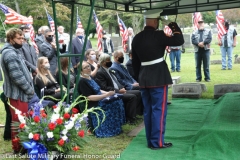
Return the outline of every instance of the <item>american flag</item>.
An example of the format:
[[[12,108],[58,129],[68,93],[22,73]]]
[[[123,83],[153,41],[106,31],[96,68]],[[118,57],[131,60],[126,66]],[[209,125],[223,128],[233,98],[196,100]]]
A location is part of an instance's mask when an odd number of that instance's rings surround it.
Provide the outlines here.
[[[39,51],[34,39],[35,39],[35,35],[33,26],[31,24],[27,24],[27,25],[30,29],[30,34],[31,42],[35,49],[38,54],[39,52]]]
[[[51,30],[52,31],[54,32],[55,30],[55,26],[54,22],[52,18],[48,13],[46,9],[46,12],[48,20]]]
[[[83,29],[83,28],[80,18],[78,14],[78,6],[77,9],[77,17],[76,28],[80,28]]]
[[[77,20],[76,27],[79,28],[83,29],[83,28],[79,15],[77,15]]]
[[[128,31],[124,23],[119,17],[117,14],[118,21],[120,32],[120,34],[122,38],[122,46],[124,50],[125,52],[127,48],[126,43],[128,40]]]
[[[166,24],[164,28],[164,33],[168,36],[170,37],[172,35],[172,31]],[[168,46],[167,45],[166,50],[169,54],[170,50],[170,47]]]
[[[7,24],[31,24],[33,23],[33,19],[30,15],[30,17],[26,17],[19,14],[10,8],[0,3],[0,8],[4,13],[6,17],[5,22]]]
[[[219,9],[218,11],[217,9],[216,14],[217,27],[218,31],[218,39],[221,40],[222,36],[227,33],[223,24],[224,22],[224,18],[222,13]]]
[[[96,17],[95,11],[93,11],[93,15],[94,21],[96,25],[96,29],[98,40],[97,44],[98,48],[98,51],[102,51],[101,41],[102,37],[102,31],[103,29],[101,25],[98,20],[97,15]]]
[[[193,13],[193,22],[194,30],[197,30],[198,28],[198,21],[202,19],[202,16],[200,12],[197,12]]]

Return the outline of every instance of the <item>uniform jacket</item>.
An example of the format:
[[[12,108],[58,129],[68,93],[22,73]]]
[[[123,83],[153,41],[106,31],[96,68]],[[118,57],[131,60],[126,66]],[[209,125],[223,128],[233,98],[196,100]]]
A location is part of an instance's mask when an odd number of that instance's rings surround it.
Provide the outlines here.
[[[164,61],[154,64],[146,66],[141,66],[141,62],[146,62],[155,60],[164,57],[165,51],[166,46],[178,46],[183,44],[184,42],[183,35],[181,34],[175,34],[174,36],[170,37],[166,36],[162,30],[161,31],[157,31],[152,27],[146,26],[143,31],[142,31],[136,35],[135,36],[132,43],[132,63],[135,76],[137,81],[138,81],[141,88],[149,88],[160,87],[164,85],[172,84],[172,81],[170,73],[166,62]]]
[[[26,42],[24,42],[22,48],[19,49],[19,50],[23,57],[25,61],[25,63],[29,70],[32,69],[30,70],[35,71],[37,67],[37,61],[38,57],[35,49],[33,46],[34,45],[30,45]]]
[[[98,84],[102,90],[107,91],[114,91],[114,89],[117,94],[120,91],[118,90],[123,88],[123,86],[119,83],[117,84],[119,88],[120,89],[114,88],[114,86],[113,82],[110,76],[102,66],[98,69],[98,70],[94,78],[95,78],[95,80]],[[108,72],[113,75],[111,76],[115,76],[114,72],[111,70]]]
[[[4,75],[4,77],[3,90],[6,97],[17,100],[19,99],[24,102],[28,102],[33,96],[34,90],[32,78],[29,71],[28,70],[21,55],[18,50],[15,49],[11,44],[7,43],[6,43],[3,48],[1,52],[2,53],[1,60],[1,64]]]
[[[82,54],[82,52],[84,43],[81,43],[78,37],[75,37],[72,41],[72,54]],[[73,66],[77,65],[77,64],[80,60],[80,56],[74,56],[76,57],[72,57],[71,60]],[[87,42],[85,50],[88,50],[88,49],[92,48],[92,46],[90,40],[87,40]],[[83,53],[84,54],[85,51]]]
[[[117,78],[119,83],[124,86],[125,89],[128,90],[132,90],[133,86],[132,85],[133,83],[137,83],[136,82],[133,78],[129,73],[127,69],[122,65],[115,62],[114,61],[111,67],[111,69],[115,71],[115,74]]]

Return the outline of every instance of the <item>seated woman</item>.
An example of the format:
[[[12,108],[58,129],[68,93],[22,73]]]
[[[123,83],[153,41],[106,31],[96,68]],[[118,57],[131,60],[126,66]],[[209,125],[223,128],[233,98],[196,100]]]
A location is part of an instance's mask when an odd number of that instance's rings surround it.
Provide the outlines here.
[[[91,72],[92,70],[91,75],[93,78],[96,74],[98,70],[98,66],[96,62],[95,61],[97,60],[95,50],[91,49],[89,49],[85,52],[85,56],[87,60],[87,62],[90,64],[91,68]]]
[[[83,61],[81,71],[81,78],[78,85],[78,90],[79,94],[80,94],[87,97],[89,101],[88,104],[88,108],[95,107],[101,107],[101,109],[105,111],[106,118],[104,122],[95,130],[95,135],[98,137],[109,137],[117,135],[121,133],[121,125],[126,122],[125,121],[125,113],[123,103],[121,99],[117,99],[108,102],[104,101],[105,98],[115,94],[115,91],[110,91],[108,92],[101,90],[97,83],[91,78],[91,72],[90,65],[85,61]],[[98,125],[97,118],[94,114],[90,114],[89,119],[93,121],[92,122],[93,128],[96,128]],[[101,121],[103,116],[101,112],[97,113],[100,115],[100,119]]]
[[[68,72],[69,58],[67,57],[63,57],[59,60],[61,61],[61,65],[62,79],[62,85],[66,87],[67,89],[68,79]],[[75,85],[75,76],[74,72],[70,70],[70,83],[69,81],[70,85],[70,93],[72,93]],[[60,84],[60,80],[59,75],[60,73],[58,69],[57,70],[56,75],[56,79],[58,83],[59,84]]]
[[[58,84],[52,75],[49,69],[50,69],[50,65],[47,57],[39,57],[38,60],[37,64],[38,72],[35,78],[34,83],[38,88],[40,91],[41,89],[41,96],[48,95],[53,97],[57,99],[61,99],[61,95],[60,88],[59,84]]]

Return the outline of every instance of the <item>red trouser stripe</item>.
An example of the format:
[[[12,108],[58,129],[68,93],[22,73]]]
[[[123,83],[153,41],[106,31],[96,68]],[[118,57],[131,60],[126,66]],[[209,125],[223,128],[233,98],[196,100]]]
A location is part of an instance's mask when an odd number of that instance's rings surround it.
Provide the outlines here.
[[[166,102],[166,95],[167,97],[166,92],[166,86],[164,86],[163,96],[162,107],[162,113],[160,121],[160,140],[159,143],[161,148],[163,145],[162,138],[163,136],[162,135],[164,123],[164,117]]]

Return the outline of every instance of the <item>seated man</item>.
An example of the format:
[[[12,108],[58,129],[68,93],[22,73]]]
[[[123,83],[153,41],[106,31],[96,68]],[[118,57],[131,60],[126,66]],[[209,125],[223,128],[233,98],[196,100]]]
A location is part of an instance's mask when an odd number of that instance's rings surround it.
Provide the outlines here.
[[[135,79],[137,79],[135,76],[132,65],[132,50],[129,50],[129,59],[126,64],[127,69],[130,75]]]
[[[123,98],[122,99],[124,103],[126,119],[127,119],[127,123],[132,124],[134,124],[134,122],[136,118],[136,113],[137,107],[139,103],[137,97],[137,96],[139,93],[140,92],[136,90],[132,90],[126,91],[125,89],[118,81],[114,74],[110,69],[112,63],[110,59],[110,55],[103,53],[102,53],[99,59],[100,68],[98,70],[95,76],[95,80],[98,84],[102,90],[109,91],[115,91],[115,93],[118,93],[123,94]]]
[[[118,50],[114,52],[114,61],[111,67],[111,69],[115,71],[115,74],[117,78],[121,85],[123,85],[126,90],[139,90],[139,85],[133,78],[129,73],[128,70],[120,63],[123,63],[124,59],[123,54],[123,52]]]

